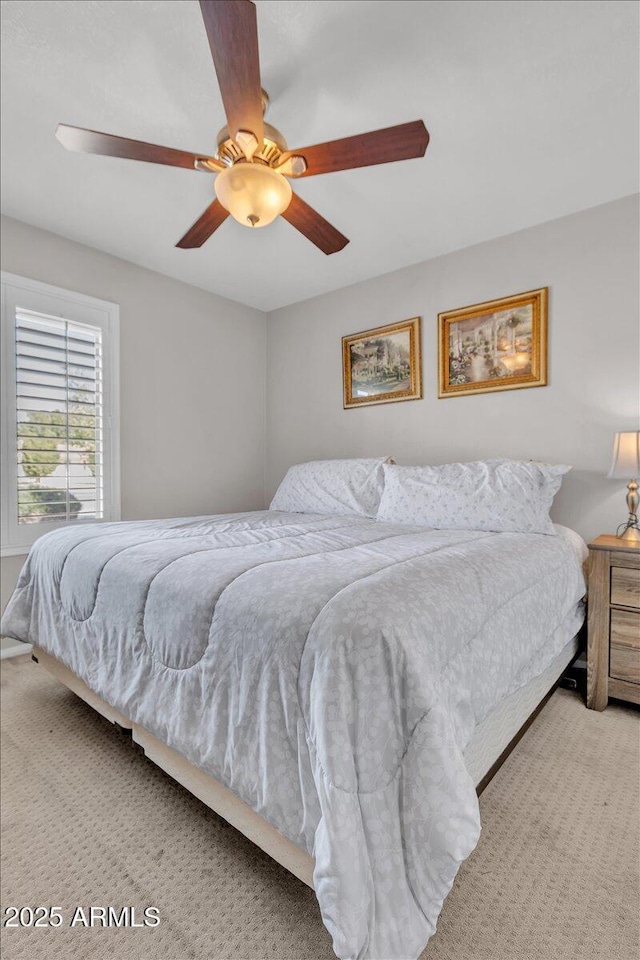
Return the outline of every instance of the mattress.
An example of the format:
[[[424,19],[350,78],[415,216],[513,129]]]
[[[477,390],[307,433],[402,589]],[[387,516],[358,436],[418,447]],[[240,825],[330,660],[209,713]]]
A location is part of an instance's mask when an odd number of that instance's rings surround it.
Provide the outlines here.
[[[344,960],[373,960],[418,957],[431,934],[458,868],[477,843],[480,826],[475,785],[464,758],[475,731],[502,702],[548,669],[576,634],[584,618],[582,561],[568,531],[554,536],[428,530],[357,518],[262,511],[248,514],[64,528],[41,538],[32,549],[2,622],[3,633],[33,643],[65,665],[108,704],[197,767],[216,778],[291,841],[314,857],[314,888],[337,955]]]
[[[576,655],[579,645],[578,637],[573,637],[545,670],[501,702],[475,729],[471,739],[464,752],[465,765],[476,786],[480,784],[515,736]]]

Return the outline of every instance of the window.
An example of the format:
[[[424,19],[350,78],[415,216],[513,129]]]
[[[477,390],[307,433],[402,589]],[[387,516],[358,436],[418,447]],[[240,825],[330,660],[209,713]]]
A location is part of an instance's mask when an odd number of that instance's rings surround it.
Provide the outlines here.
[[[40,534],[64,525],[119,519],[119,478],[117,392],[118,306],[5,273],[2,277],[3,408],[2,417],[3,474],[2,479],[2,555],[25,553]]]

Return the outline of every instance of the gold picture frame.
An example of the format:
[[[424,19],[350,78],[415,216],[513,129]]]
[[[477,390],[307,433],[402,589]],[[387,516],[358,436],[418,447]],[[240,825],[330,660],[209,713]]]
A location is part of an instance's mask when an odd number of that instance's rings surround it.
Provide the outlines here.
[[[544,287],[520,294],[475,304],[460,309],[438,313],[439,369],[439,398],[541,386],[547,385],[547,336],[548,288]]]
[[[343,364],[343,393],[345,409],[366,405],[397,402],[422,398],[420,316],[405,321],[359,332],[342,338]]]

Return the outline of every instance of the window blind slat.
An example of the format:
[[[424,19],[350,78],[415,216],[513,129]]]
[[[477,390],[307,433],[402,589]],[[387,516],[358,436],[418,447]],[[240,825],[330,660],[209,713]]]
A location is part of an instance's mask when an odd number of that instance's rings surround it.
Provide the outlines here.
[[[42,444],[42,440],[29,437],[21,438],[20,452],[42,452],[46,447]],[[70,449],[80,452],[91,452],[102,449],[99,441],[93,440],[84,440],[81,442],[75,441]],[[44,438],[47,440],[52,438]]]
[[[102,334],[101,329],[22,310],[16,311],[16,400],[17,426],[16,433],[18,522],[25,523],[81,518],[98,519],[102,517],[104,489],[102,467]]]
[[[70,362],[68,363],[67,351],[43,346],[39,347],[31,344],[25,346],[18,343],[16,355],[21,358],[23,357],[31,359],[46,360],[60,364],[64,364],[65,371],[69,365],[72,369],[82,369],[86,371],[94,371],[95,365],[88,356],[86,363],[81,355],[69,354]]]
[[[75,375],[71,374],[66,371],[51,371],[35,370],[28,367],[21,367],[17,374],[17,384],[24,384],[51,385],[57,387],[65,387],[69,385],[73,392],[80,391],[98,392],[99,382],[95,378]]]
[[[45,495],[37,500],[37,508],[53,506],[64,508],[64,503],[61,507],[61,502],[59,496],[60,491],[52,489],[50,499]],[[92,496],[83,498],[76,493],[75,498],[84,505],[89,505],[93,510],[95,506],[95,498]],[[30,496],[21,496],[19,498],[19,506],[26,505],[31,506],[33,502]],[[59,495],[56,500],[56,493]]]
[[[42,482],[38,488],[38,496],[42,495],[49,490],[66,490],[67,486],[67,477],[64,475],[60,476],[52,475],[42,478]],[[30,484],[33,478],[24,476],[18,478],[18,493],[33,492],[33,489]],[[92,477],[92,483],[83,485],[82,483],[74,481],[73,489],[85,491],[95,490],[95,478]]]
[[[90,375],[91,371],[90,367],[83,368],[84,372],[81,374],[69,372],[63,363],[55,363],[51,361],[40,361],[40,366],[35,366],[36,361],[32,361],[33,365],[21,364],[19,374],[21,380],[36,381],[36,378],[41,377],[47,378],[52,377],[64,379],[67,375],[74,381],[95,385],[100,384],[100,380],[95,377],[95,375]]]
[[[35,461],[32,457],[25,460],[18,460],[18,467],[32,469],[41,476],[45,477],[50,475],[59,476],[62,472],[66,473],[68,471],[60,471],[60,473],[55,473],[56,469],[60,467],[88,467],[87,458],[93,456],[93,451],[88,451],[83,459],[81,454],[77,460],[66,459],[64,454],[57,460],[41,460],[39,453]]]
[[[17,384],[35,384],[39,386],[50,385],[57,387],[64,387],[66,390],[67,382],[67,377],[66,372],[62,371],[58,373],[43,371],[31,370],[30,368],[22,367],[17,371]]]
[[[70,337],[58,337],[38,334],[34,335],[24,329],[20,329],[17,342],[22,345],[28,345],[32,351],[35,347],[42,347],[56,350],[67,353],[76,354],[80,357],[91,356],[95,355],[95,345],[90,342],[81,341]]]
[[[95,407],[95,401],[87,399],[76,399],[72,393],[67,389],[60,390],[60,389],[46,385],[41,386],[28,384],[19,384],[17,393],[18,409],[22,408],[21,400],[31,400],[35,399],[49,401],[59,401],[64,405],[68,405],[74,407],[79,405],[84,407],[88,406]]]

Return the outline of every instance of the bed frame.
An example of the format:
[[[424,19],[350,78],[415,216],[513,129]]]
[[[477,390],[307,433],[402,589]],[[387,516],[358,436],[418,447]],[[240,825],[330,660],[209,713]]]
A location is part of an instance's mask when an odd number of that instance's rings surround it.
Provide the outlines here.
[[[130,731],[133,741],[140,746],[148,758],[300,880],[313,889],[313,858],[294,844],[215,778],[206,773],[106,702],[94,692],[76,675],[53,656],[34,645],[31,658],[109,721],[125,731]],[[476,791],[479,796],[495,775],[560,684],[566,671],[579,655],[576,651],[569,663],[565,662],[559,675],[552,674],[550,687],[545,687],[546,691],[495,761],[477,784]]]

